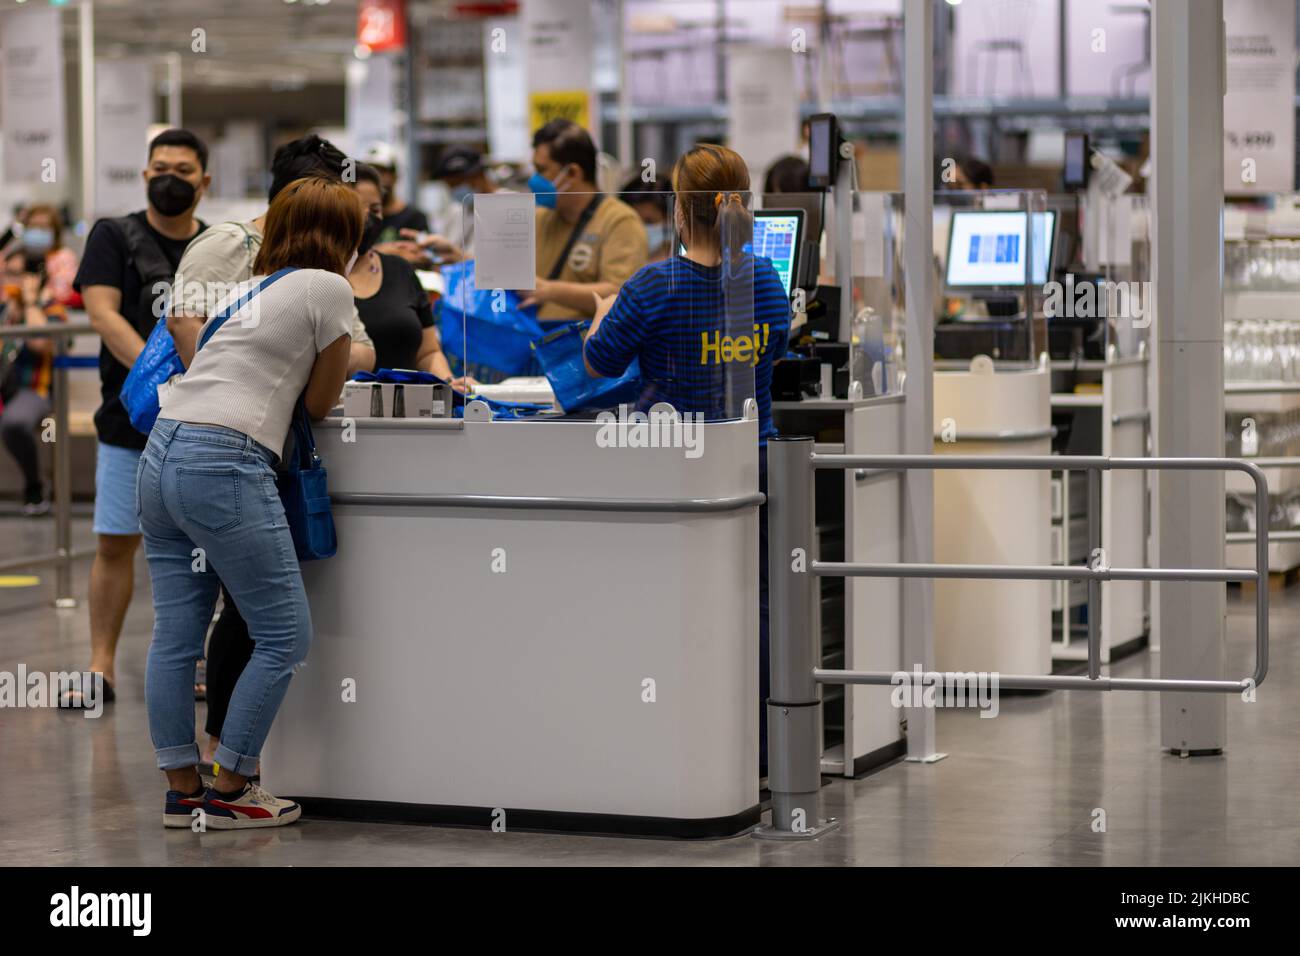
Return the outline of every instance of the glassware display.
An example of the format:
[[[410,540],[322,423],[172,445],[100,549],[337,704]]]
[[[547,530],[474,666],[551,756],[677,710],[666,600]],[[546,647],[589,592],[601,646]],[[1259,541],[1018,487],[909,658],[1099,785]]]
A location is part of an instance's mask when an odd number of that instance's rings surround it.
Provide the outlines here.
[[[1257,321],[1253,320],[1232,320],[1225,323],[1223,351],[1224,357],[1224,376],[1226,382],[1300,382],[1300,321],[1282,320]]]
[[[1226,289],[1238,291],[1300,291],[1300,239],[1277,239],[1228,240],[1224,245],[1224,283]]]

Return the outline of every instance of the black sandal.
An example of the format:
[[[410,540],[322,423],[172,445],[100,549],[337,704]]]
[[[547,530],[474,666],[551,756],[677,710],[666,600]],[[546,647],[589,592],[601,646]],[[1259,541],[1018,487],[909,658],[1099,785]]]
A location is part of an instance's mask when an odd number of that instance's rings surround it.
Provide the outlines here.
[[[62,693],[57,706],[62,709],[83,709],[87,706],[86,695],[81,689],[69,688]],[[116,695],[113,685],[101,676],[102,696],[102,703],[111,703],[115,701]]]

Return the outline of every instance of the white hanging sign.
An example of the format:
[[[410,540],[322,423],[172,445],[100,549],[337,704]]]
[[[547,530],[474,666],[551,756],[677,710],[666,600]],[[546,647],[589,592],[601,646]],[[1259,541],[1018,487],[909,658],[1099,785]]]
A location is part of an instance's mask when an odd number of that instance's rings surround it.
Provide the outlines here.
[[[1294,187],[1295,137],[1295,44],[1296,6],[1293,0],[1225,0],[1227,90],[1224,100],[1224,193],[1231,194],[1290,192]]]
[[[568,119],[585,128],[598,140],[593,91],[591,0],[530,0],[523,6],[528,46],[529,130],[535,130],[552,119]]]
[[[756,191],[761,190],[761,176],[775,160],[796,152],[799,136],[799,106],[794,67],[794,54],[790,49],[732,46],[727,52],[727,89],[728,145],[746,159]]]
[[[64,68],[61,10],[33,8],[6,12],[0,20],[0,125],[3,129],[5,174],[8,183],[61,182],[67,181],[66,155]]]
[[[96,183],[94,212],[97,217],[123,215],[141,207],[144,192],[141,171],[145,168],[153,94],[153,66],[146,60],[97,61],[96,68],[96,118],[97,128],[95,166]]]

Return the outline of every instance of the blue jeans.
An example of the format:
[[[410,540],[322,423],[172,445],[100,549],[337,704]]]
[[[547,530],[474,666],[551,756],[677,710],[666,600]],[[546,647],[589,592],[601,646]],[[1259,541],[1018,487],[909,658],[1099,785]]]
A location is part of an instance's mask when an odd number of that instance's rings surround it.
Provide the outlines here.
[[[275,482],[275,455],[246,435],[219,426],[186,424],[159,418],[140,461],[137,484],[137,505],[153,587],[155,625],[146,668],[146,704],[159,769],[194,767],[199,757],[194,724],[193,678],[222,581],[248,625],[255,649],[234,689],[215,758],[222,767],[245,776],[255,774],[260,752],[296,666],[305,660],[311,638],[310,614],[297,558]]]

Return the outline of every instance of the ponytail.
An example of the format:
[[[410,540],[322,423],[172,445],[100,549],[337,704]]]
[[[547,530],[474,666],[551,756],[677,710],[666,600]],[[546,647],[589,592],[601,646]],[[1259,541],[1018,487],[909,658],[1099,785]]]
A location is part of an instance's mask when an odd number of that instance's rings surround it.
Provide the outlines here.
[[[740,193],[734,192],[726,193],[720,192],[715,195],[717,241],[722,265],[726,268],[737,264],[743,255],[745,246],[752,243],[753,231],[753,223],[752,216]]]
[[[738,256],[752,234],[752,220],[745,200],[750,186],[748,169],[740,155],[726,147],[710,144],[701,144],[683,154],[674,167],[672,177],[673,189],[690,231],[701,230],[715,232],[724,260]]]

